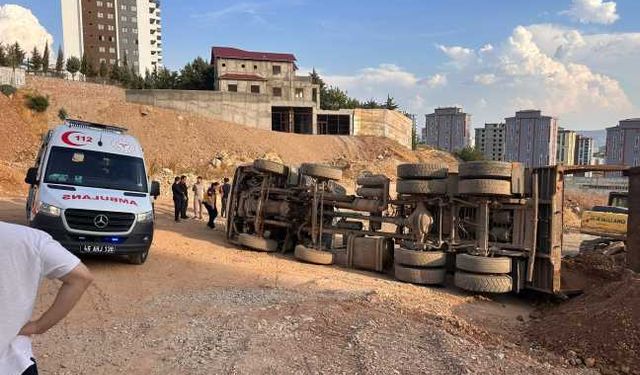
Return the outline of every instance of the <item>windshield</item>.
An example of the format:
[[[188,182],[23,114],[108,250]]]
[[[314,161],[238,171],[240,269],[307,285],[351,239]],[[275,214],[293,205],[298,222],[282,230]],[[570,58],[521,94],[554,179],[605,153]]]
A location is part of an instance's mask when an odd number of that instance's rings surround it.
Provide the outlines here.
[[[52,183],[108,189],[146,193],[148,192],[144,163],[141,158],[100,152],[57,147],[53,147],[49,157],[44,183]]]

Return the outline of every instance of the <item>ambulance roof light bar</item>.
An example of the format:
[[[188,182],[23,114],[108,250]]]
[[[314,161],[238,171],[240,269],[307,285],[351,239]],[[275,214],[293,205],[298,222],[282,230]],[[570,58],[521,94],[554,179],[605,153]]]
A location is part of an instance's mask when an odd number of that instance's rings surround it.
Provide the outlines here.
[[[79,128],[100,130],[108,132],[114,132],[112,133],[122,134],[127,133],[128,129],[121,127],[111,125],[99,124],[81,120],[73,119],[66,119],[64,123],[71,127]]]

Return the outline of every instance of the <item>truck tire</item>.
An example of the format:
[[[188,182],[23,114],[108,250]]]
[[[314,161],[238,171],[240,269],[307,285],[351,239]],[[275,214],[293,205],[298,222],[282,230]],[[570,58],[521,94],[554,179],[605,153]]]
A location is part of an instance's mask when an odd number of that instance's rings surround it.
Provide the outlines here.
[[[446,194],[447,188],[447,184],[446,180],[397,180],[396,190],[398,194]]]
[[[458,183],[458,194],[470,195],[493,196],[491,195],[507,196],[511,195],[511,182],[504,180],[480,179],[471,179],[467,180],[460,180]]]
[[[278,245],[276,241],[244,233],[238,234],[238,241],[242,246],[250,248],[254,250],[268,252],[273,252],[277,251]]]
[[[370,176],[362,176],[357,178],[357,184],[361,186],[369,188],[372,187],[383,187],[389,180],[386,176],[380,175],[372,175]]]
[[[141,265],[145,263],[148,257],[149,250],[139,253],[131,254],[127,255],[127,259],[130,264],[137,265]]]
[[[294,257],[299,260],[309,263],[323,265],[329,265],[333,264],[333,255],[331,252],[313,249],[308,248],[302,245],[296,245],[294,252]]]
[[[396,264],[394,268],[394,272],[395,278],[401,281],[409,283],[425,285],[434,285],[443,284],[445,280],[446,272],[445,268],[419,268],[407,267]]]
[[[448,173],[448,169],[446,165],[438,164],[401,164],[397,166],[397,174],[398,178],[403,179],[443,179],[447,177]]]
[[[324,179],[337,181],[342,179],[342,170],[332,167],[324,165],[317,164],[303,163],[300,168],[300,173],[307,176]]]
[[[384,189],[380,188],[361,187],[356,190],[356,194],[362,197],[367,198],[381,199],[385,198],[386,193]]]
[[[510,179],[512,176],[512,164],[508,162],[494,161],[473,161],[469,162],[466,162],[459,165],[459,176],[464,179],[473,178],[487,178]]]
[[[508,293],[512,291],[513,285],[512,278],[508,275],[485,275],[469,273],[458,271],[454,273],[454,285],[462,289],[469,291],[483,293]]]
[[[494,257],[476,256],[468,254],[458,254],[456,257],[456,268],[463,271],[467,271],[472,273],[489,274],[507,274],[511,272],[512,263],[510,257]]]
[[[280,163],[264,159],[256,159],[253,164],[253,167],[257,170],[263,172],[276,174],[281,175],[288,175],[288,167]]]
[[[394,251],[394,263],[404,266],[417,267],[444,267],[446,263],[446,253],[439,251],[420,251],[397,248]]]

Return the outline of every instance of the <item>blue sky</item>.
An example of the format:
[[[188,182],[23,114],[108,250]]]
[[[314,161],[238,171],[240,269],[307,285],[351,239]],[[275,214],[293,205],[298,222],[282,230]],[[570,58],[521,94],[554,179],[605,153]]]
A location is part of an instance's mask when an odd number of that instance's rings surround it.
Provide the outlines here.
[[[174,70],[196,56],[208,57],[211,45],[234,46],[245,49],[295,53],[302,71],[315,67],[331,83],[362,99],[385,98],[388,92],[405,108],[420,115],[430,112],[436,106],[461,105],[471,113],[474,126],[501,120],[518,109],[534,106],[560,118],[562,126],[578,129],[594,129],[613,125],[621,118],[640,117],[640,83],[634,71],[640,60],[640,1],[632,0],[510,0],[453,0],[341,1],[281,0],[247,1],[164,0],[162,4],[165,64]],[[55,48],[62,40],[59,1],[26,0],[7,2],[29,8],[53,37]]]

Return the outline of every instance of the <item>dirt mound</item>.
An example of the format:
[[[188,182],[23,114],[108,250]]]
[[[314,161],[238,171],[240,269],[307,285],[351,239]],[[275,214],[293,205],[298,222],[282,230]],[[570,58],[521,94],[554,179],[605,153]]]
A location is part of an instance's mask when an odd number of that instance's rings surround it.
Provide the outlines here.
[[[584,294],[562,304],[551,307],[544,312],[541,319],[532,321],[527,331],[532,340],[561,354],[570,357],[575,353],[582,361],[595,359],[597,366],[603,371],[628,373],[627,370],[640,369],[640,283],[640,276],[624,268],[624,255],[608,256],[603,254],[599,248],[579,253],[577,257],[563,260],[563,287],[584,289]]]
[[[346,177],[355,177],[365,169],[377,173],[383,172],[395,176],[395,167],[399,162],[433,161],[443,161],[447,163],[456,163],[455,158],[445,153],[424,151],[415,153],[390,140],[373,137],[315,136],[271,132],[211,119],[184,112],[127,103],[122,89],[116,87],[34,77],[28,79],[28,87],[50,97],[51,106],[48,115],[49,126],[58,125],[57,113],[60,108],[65,108],[70,117],[125,126],[135,136],[139,138],[144,148],[152,173],[158,172],[165,168],[178,173],[191,171],[209,177],[229,176],[236,165],[267,156],[287,163],[320,162],[336,165],[344,169]]]
[[[37,143],[39,139],[39,132],[43,130],[39,125],[39,116],[31,114],[26,110],[22,111],[21,108],[24,108],[24,96],[19,95],[9,98],[0,94],[0,112],[2,115],[0,130],[0,137],[3,141],[3,145],[0,149],[0,160],[11,162],[19,162],[34,158],[37,148]]]
[[[586,210],[590,210],[594,206],[607,204],[608,198],[607,194],[590,193],[577,190],[565,190],[564,197],[564,220],[563,224],[565,229],[576,229],[580,228],[581,222],[581,213]]]

